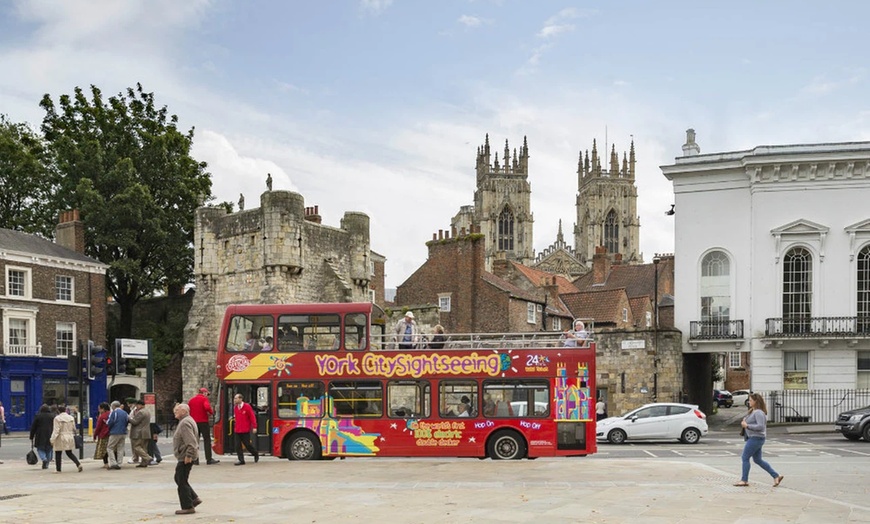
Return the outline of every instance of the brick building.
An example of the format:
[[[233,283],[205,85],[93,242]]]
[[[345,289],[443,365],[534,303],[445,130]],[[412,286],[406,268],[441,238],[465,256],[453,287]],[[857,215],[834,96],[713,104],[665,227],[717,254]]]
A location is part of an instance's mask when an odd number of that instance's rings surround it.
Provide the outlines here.
[[[467,234],[462,230],[458,236],[440,231],[428,244],[429,254],[427,261],[397,288],[396,304],[404,308],[437,303],[440,311],[440,323],[448,333],[496,332],[511,333],[552,330],[552,318],[564,319],[564,325],[570,324],[570,315],[560,302],[555,302],[550,291],[542,286],[531,286],[527,276],[521,273],[520,285],[505,278],[511,276],[509,270],[520,265],[503,259],[495,262],[496,271],[503,276],[485,270],[485,237],[478,233]]]
[[[68,380],[68,357],[75,354],[78,342],[90,340],[104,347],[106,343],[106,265],[84,255],[84,228],[77,211],[63,212],[56,230],[57,243],[33,235],[0,228],[0,273],[3,277],[0,289],[0,316],[2,320],[2,339],[0,345],[0,397],[3,402],[8,428],[15,431],[27,430],[41,404],[63,402],[77,406],[80,397],[78,380]],[[85,378],[85,411],[96,414],[98,403],[106,399],[106,378],[104,374],[91,383]]]

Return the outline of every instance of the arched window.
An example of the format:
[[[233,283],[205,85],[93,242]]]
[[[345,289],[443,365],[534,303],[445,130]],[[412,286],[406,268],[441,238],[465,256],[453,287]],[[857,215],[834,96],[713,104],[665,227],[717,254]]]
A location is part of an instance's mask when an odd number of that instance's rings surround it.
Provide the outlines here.
[[[807,249],[800,247],[789,249],[783,259],[783,296],[782,300],[783,314],[783,333],[809,333],[810,326],[812,295],[812,255]]]
[[[857,309],[858,333],[870,334],[870,244],[859,251],[857,262]]]
[[[604,225],[604,240],[603,244],[608,253],[619,253],[619,228],[617,216],[615,210],[611,210],[606,217]]]
[[[511,210],[506,206],[498,217],[498,236],[497,240],[498,244],[498,249],[501,251],[512,251],[514,248],[514,216]]]
[[[730,272],[730,261],[727,255],[721,251],[712,251],[702,258],[700,286],[701,308],[702,334],[710,336],[726,337],[730,336],[730,307],[731,303]]]

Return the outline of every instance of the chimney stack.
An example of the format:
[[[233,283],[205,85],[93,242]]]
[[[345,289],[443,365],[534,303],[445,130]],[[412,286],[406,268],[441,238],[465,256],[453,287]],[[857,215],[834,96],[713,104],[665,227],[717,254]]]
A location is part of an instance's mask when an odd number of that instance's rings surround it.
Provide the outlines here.
[[[84,226],[80,218],[78,209],[68,211],[64,211],[60,213],[58,224],[55,230],[55,236],[57,244],[77,252],[81,254],[85,254],[85,247]]]
[[[606,249],[604,246],[596,246],[593,258],[593,266],[592,270],[593,274],[593,285],[603,285],[606,281],[609,275],[611,267],[611,262]]]
[[[305,220],[320,224],[322,223],[322,218],[319,214],[319,206],[315,206],[311,207],[305,207]]]

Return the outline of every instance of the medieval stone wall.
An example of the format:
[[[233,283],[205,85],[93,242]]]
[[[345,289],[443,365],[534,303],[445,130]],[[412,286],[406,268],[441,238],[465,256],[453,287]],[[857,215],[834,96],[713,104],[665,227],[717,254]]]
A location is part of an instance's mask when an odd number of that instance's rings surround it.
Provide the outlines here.
[[[655,376],[657,371],[657,401],[670,402],[678,400],[683,384],[683,359],[681,345],[682,334],[677,330],[659,330],[657,338],[654,330],[625,330],[596,333],[595,338],[597,345],[597,389],[606,391],[608,414],[612,416],[622,414],[647,403],[654,402],[653,396],[656,391]]]
[[[315,208],[305,208],[302,194],[286,191],[267,191],[261,195],[259,208],[228,214],[223,208],[205,207],[197,210],[195,228],[195,274],[197,290],[185,330],[185,351],[182,369],[184,398],[191,397],[199,386],[215,383],[215,363],[218,338],[225,307],[231,304],[339,302],[369,301],[368,283],[371,278],[369,217],[362,213],[346,211],[338,228],[322,224]]]

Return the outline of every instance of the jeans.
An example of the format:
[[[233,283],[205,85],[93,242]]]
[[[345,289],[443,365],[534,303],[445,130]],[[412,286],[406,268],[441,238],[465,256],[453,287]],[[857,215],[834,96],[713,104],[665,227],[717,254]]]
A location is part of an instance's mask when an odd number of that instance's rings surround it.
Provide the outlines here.
[[[742,475],[741,480],[747,483],[750,469],[750,458],[775,479],[779,476],[769,463],[763,460],[762,455],[762,448],[765,442],[765,437],[750,437],[746,439],[742,456]]]
[[[42,462],[48,462],[52,459],[53,451],[51,446],[45,448],[37,447],[36,450],[39,457]]]

